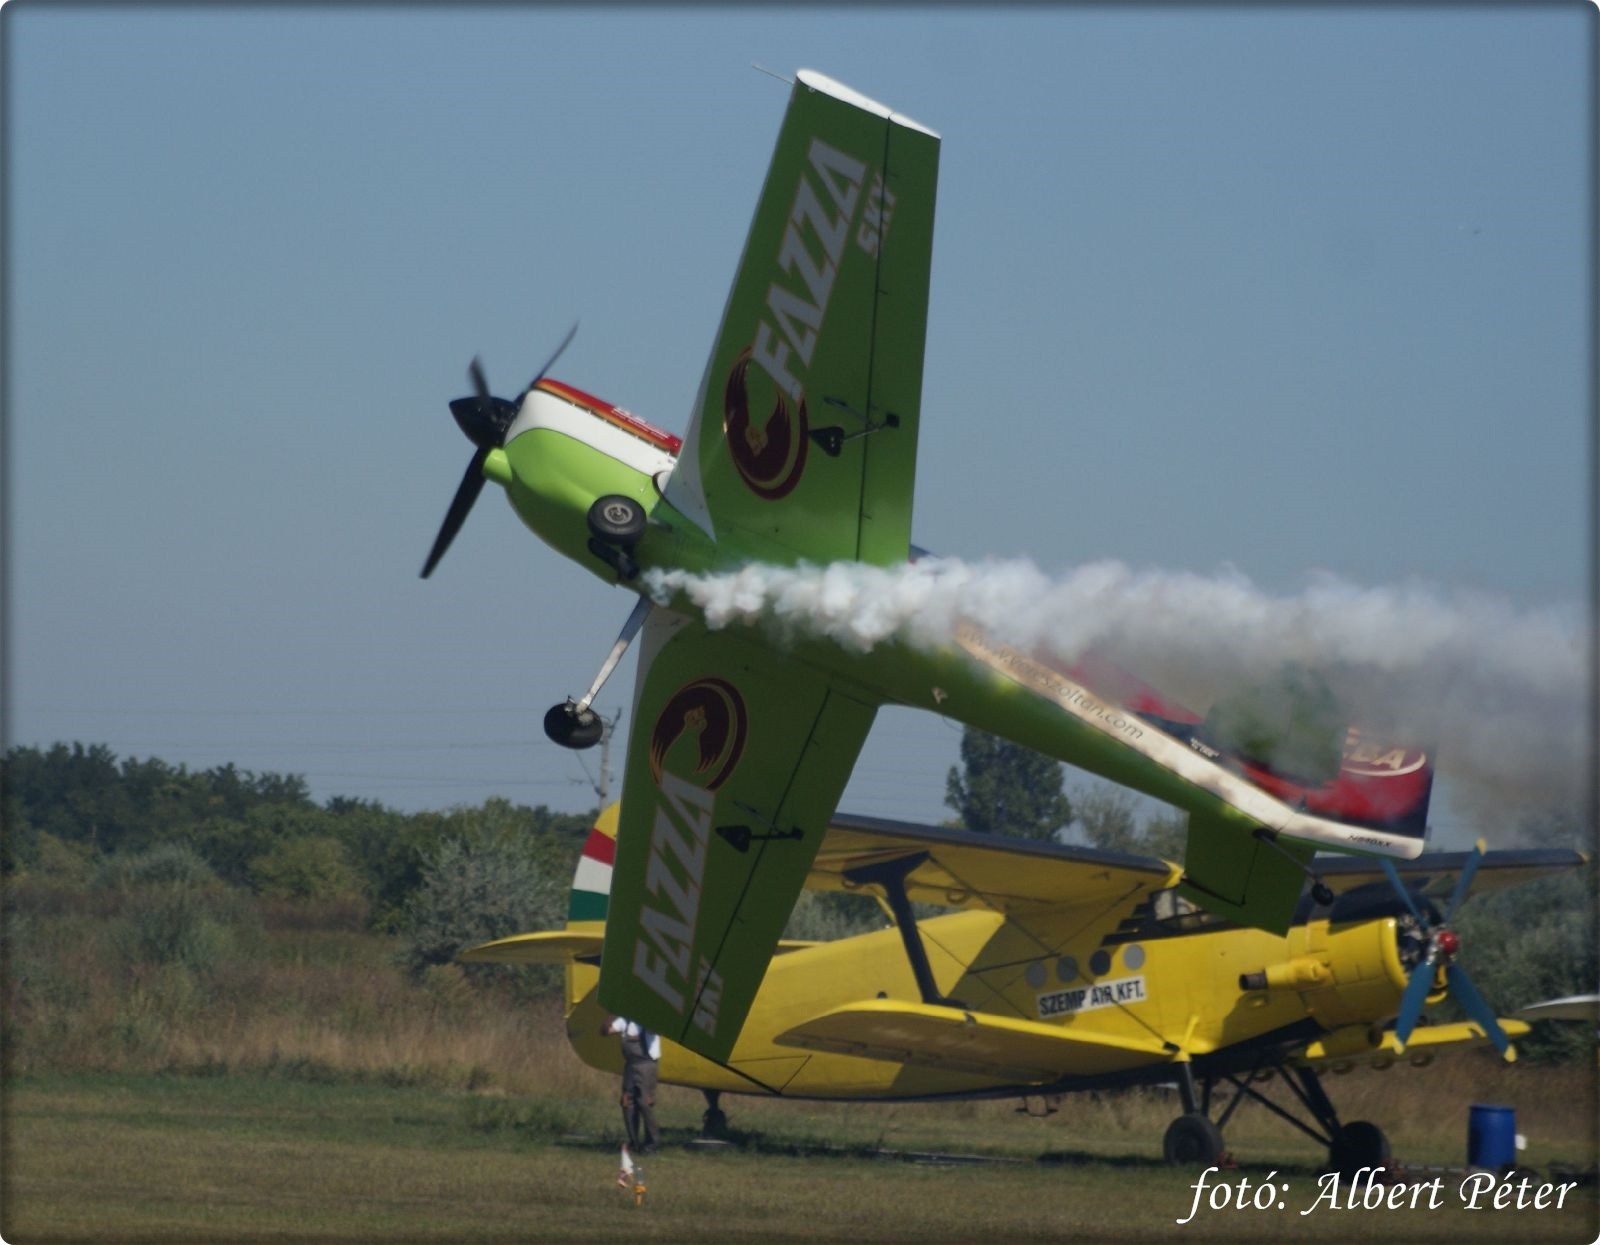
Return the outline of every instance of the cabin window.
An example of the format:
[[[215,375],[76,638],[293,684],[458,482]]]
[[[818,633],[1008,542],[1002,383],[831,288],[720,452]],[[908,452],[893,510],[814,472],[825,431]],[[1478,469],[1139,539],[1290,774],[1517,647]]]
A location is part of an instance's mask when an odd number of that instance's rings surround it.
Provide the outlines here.
[[[1151,918],[1159,929],[1170,932],[1187,931],[1223,923],[1224,919],[1208,912],[1181,895],[1174,888],[1154,892],[1151,905]]]

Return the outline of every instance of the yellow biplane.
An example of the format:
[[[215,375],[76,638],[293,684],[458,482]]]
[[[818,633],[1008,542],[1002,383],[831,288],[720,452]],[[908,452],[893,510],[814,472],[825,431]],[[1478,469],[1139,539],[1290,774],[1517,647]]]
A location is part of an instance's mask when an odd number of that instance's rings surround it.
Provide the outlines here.
[[[1150,857],[840,815],[831,822],[805,882],[810,889],[859,891],[877,898],[892,921],[879,931],[821,943],[780,942],[729,1058],[717,1064],[672,1041],[663,1042],[661,1080],[705,1091],[709,1133],[725,1122],[717,1103],[724,1092],[799,1098],[880,1101],[1013,1096],[1035,1101],[1077,1090],[1176,1083],[1184,1111],[1168,1128],[1162,1148],[1168,1161],[1211,1165],[1224,1154],[1222,1129],[1243,1101],[1255,1100],[1329,1147],[1331,1165],[1351,1172],[1387,1158],[1388,1141],[1374,1123],[1342,1122],[1318,1079],[1322,1070],[1367,1063],[1428,1062],[1436,1052],[1521,1035],[1527,1024],[1503,1018],[1498,1034],[1472,1021],[1394,1030],[1414,981],[1427,980],[1426,1004],[1471,987],[1451,963],[1459,944],[1448,923],[1470,886],[1493,890],[1583,863],[1575,851],[1541,850],[1427,854],[1388,870],[1350,857],[1322,864],[1325,904],[1308,889],[1284,937],[1241,925],[1200,910],[1178,893],[1180,866]],[[617,1045],[599,1036],[598,980],[619,815],[612,805],[591,832],[578,865],[565,929],[519,934],[469,949],[458,958],[477,963],[565,963],[568,1040],[583,1060],[599,1069],[619,1070]],[[916,920],[912,902],[951,910]],[[1288,1103],[1267,1096],[1273,1085],[1287,1088]],[[1217,1088],[1234,1091],[1223,1106]]]

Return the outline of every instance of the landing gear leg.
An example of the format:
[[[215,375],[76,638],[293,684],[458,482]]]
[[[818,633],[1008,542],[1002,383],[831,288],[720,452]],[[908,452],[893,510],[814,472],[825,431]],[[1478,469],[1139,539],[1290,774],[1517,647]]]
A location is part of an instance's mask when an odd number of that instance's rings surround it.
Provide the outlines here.
[[[1169,1127],[1162,1148],[1168,1162],[1209,1165],[1223,1157],[1222,1130],[1245,1099],[1253,1100],[1315,1140],[1329,1147],[1330,1166],[1342,1171],[1378,1166],[1389,1157],[1388,1142],[1379,1129],[1365,1121],[1343,1126],[1316,1073],[1308,1068],[1287,1066],[1274,1057],[1263,1054],[1243,1077],[1227,1072],[1203,1071],[1203,1089],[1198,1090],[1191,1063],[1176,1064],[1177,1082],[1185,1113]],[[1270,1082],[1275,1075],[1288,1088],[1314,1126],[1264,1095],[1252,1082]],[[1236,1091],[1214,1122],[1211,1118],[1212,1089],[1219,1079],[1231,1083]]]
[[[578,702],[570,700],[552,707],[545,715],[544,728],[548,737],[558,745],[576,750],[586,749],[601,741],[605,725],[590,706],[642,626],[652,607],[650,599],[641,597],[630,614],[611,650],[587,692]]]
[[[1391,1156],[1388,1139],[1376,1125],[1362,1120],[1343,1125],[1315,1070],[1308,1068],[1286,1066],[1281,1061],[1262,1058],[1243,1080],[1230,1073],[1223,1075],[1237,1091],[1218,1121],[1218,1126],[1225,1126],[1228,1119],[1245,1098],[1253,1099],[1307,1135],[1328,1147],[1329,1167],[1342,1173],[1355,1174],[1363,1167],[1382,1167]],[[1249,1082],[1264,1076],[1270,1080],[1274,1071],[1315,1123],[1316,1128],[1269,1099]]]
[[[1191,1064],[1186,1061],[1178,1064],[1178,1085],[1185,1114],[1203,1113],[1197,1093],[1195,1081]]]
[[[710,1140],[726,1140],[728,1127],[727,1115],[719,1108],[720,1091],[712,1090],[702,1090],[708,1106],[702,1117],[701,1137]]]
[[[1188,1060],[1176,1064],[1177,1082],[1184,1113],[1169,1126],[1163,1138],[1163,1154],[1166,1161],[1177,1165],[1207,1167],[1219,1164],[1226,1153],[1220,1123],[1209,1118],[1210,1093],[1213,1078],[1207,1073],[1203,1095],[1198,1089],[1192,1065]]]

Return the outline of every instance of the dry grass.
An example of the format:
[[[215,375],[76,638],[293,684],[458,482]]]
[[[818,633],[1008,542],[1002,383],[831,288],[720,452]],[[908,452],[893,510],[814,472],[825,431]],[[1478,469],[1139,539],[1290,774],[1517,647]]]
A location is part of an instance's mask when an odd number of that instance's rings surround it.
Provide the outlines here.
[[[1287,1180],[1283,1208],[1207,1210],[1181,1230],[1175,1223],[1191,1209],[1193,1176],[1145,1160],[934,1167],[856,1158],[826,1158],[732,1151],[697,1153],[674,1146],[649,1163],[647,1204],[636,1211],[613,1186],[614,1153],[604,1146],[554,1146],[523,1131],[479,1129],[465,1106],[477,1096],[429,1089],[305,1085],[277,1080],[124,1078],[39,1079],[11,1089],[3,1232],[12,1241],[204,1241],[961,1241],[1202,1239],[1343,1241],[1592,1240],[1599,1225],[1593,1186],[1571,1197],[1563,1210],[1479,1214],[1462,1209],[1451,1185],[1440,1210],[1321,1210],[1302,1216],[1317,1196],[1315,1177],[1305,1170],[1247,1168],[1225,1179]]]
[[[596,1137],[616,1132],[613,1077],[582,1065],[566,1042],[559,1001],[478,988],[455,966],[433,968],[416,981],[396,964],[396,942],[346,928],[309,928],[277,911],[255,944],[201,976],[181,967],[121,966],[108,948],[103,915],[68,909],[39,915],[12,947],[6,1010],[8,1070],[13,1074],[166,1073],[472,1091],[481,1101],[479,1122],[516,1121],[530,1099],[550,1103],[551,1117]],[[862,1105],[729,1098],[723,1101],[735,1127],[781,1149],[831,1142],[847,1147],[1085,1156],[1158,1156],[1162,1133],[1180,1109],[1172,1092],[1156,1090],[1072,1095],[1046,1120],[1019,1117],[1016,1101]],[[1458,1162],[1464,1154],[1468,1104],[1486,1102],[1513,1106],[1529,1143],[1528,1162],[1595,1162],[1596,1065],[1510,1066],[1471,1051],[1423,1069],[1360,1070],[1324,1081],[1343,1119],[1373,1119],[1389,1133],[1398,1156],[1418,1163]],[[1227,1126],[1227,1142],[1240,1161],[1315,1163],[1322,1147],[1261,1107],[1247,1101]],[[704,1102],[696,1091],[665,1088],[660,1109],[665,1124],[686,1136],[697,1129]]]
[[[457,966],[435,967],[416,980],[397,964],[398,941],[342,928],[303,929],[278,917],[257,942],[200,973],[179,964],[156,965],[119,963],[108,923],[90,914],[69,912],[34,918],[11,942],[7,978],[7,1070],[15,1074],[100,1071],[274,1074],[310,1079],[497,1089],[510,1093],[592,1094],[607,1080],[580,1063],[565,1043],[558,998],[520,999],[511,991],[477,989]]]
[[[11,1240],[196,1241],[1021,1240],[1170,1238],[1192,1201],[1192,1176],[1157,1162],[1161,1135],[1178,1106],[1163,1090],[1069,1096],[1047,1119],[1019,1117],[1014,1101],[868,1105],[730,1098],[723,1102],[746,1145],[709,1155],[687,1150],[704,1106],[698,1092],[666,1087],[659,1108],[670,1146],[649,1168],[650,1201],[636,1213],[615,1190],[612,1147],[620,1137],[614,1078],[583,1066],[567,1044],[558,1000],[477,988],[454,966],[412,980],[396,963],[391,940],[275,915],[257,939],[205,970],[120,962],[108,933],[116,914],[64,908],[35,912],[11,940],[5,1013],[7,1062],[3,1232]],[[1327,1081],[1343,1116],[1380,1121],[1407,1162],[1460,1163],[1470,1102],[1515,1105],[1530,1164],[1595,1164],[1596,1066],[1512,1067],[1469,1055],[1422,1070],[1359,1071]],[[1562,1214],[1479,1215],[1465,1211],[1297,1213],[1313,1200],[1320,1147],[1252,1103],[1228,1124],[1228,1142],[1251,1180],[1279,1171],[1295,1185],[1285,1210],[1208,1213],[1180,1230],[1195,1239],[1418,1240],[1524,1239],[1593,1240],[1597,1224],[1592,1186]],[[1005,1155],[1014,1161],[980,1167],[923,1167],[863,1157],[878,1148]]]

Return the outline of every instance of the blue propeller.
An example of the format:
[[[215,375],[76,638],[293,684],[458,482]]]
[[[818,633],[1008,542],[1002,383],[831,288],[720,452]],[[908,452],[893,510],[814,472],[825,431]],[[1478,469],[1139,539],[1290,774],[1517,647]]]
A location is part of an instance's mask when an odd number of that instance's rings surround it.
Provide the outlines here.
[[[1412,970],[1402,997],[1394,1028],[1397,1044],[1403,1052],[1419,1019],[1427,997],[1433,987],[1439,967],[1443,966],[1448,987],[1462,1007],[1508,1062],[1515,1059],[1515,1050],[1494,1014],[1465,973],[1453,960],[1460,947],[1459,937],[1448,927],[1469,890],[1484,853],[1484,842],[1479,839],[1461,872],[1439,925],[1431,925],[1389,859],[1382,859],[1382,865],[1391,883],[1428,939],[1425,953]]]

